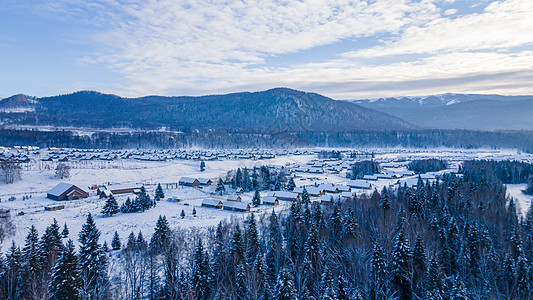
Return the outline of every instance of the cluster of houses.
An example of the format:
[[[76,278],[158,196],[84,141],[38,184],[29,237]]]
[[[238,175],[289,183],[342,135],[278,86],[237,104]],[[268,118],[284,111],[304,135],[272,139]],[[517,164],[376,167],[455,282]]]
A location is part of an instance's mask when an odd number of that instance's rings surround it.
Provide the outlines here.
[[[89,192],[86,190],[80,187],[70,183],[61,182],[47,192],[47,198],[58,201],[67,200],[75,200],[89,197]],[[142,184],[118,184],[114,185],[109,185],[95,186],[91,188],[97,189],[97,194],[102,198],[107,198],[113,195],[123,194],[128,193],[138,194],[141,190]]]
[[[213,182],[212,183],[211,179],[205,178],[203,178],[183,177],[182,176],[179,180],[178,184],[182,186],[196,187],[201,186],[208,186],[212,184]]]
[[[212,198],[206,198],[202,200],[202,206],[205,207],[235,211],[245,212],[250,211],[250,207],[249,203],[242,202],[242,198],[237,195],[229,195],[225,200]]]
[[[68,148],[54,148],[56,147],[43,148],[27,146],[17,146],[13,147],[0,147],[0,159],[7,157],[17,156],[22,160],[58,161],[62,162],[73,161],[87,161],[91,160],[110,161],[131,159],[129,160],[152,161],[183,160],[192,160],[205,161],[227,159],[268,159],[286,155],[292,155],[313,154],[314,152],[306,150],[300,150],[266,149],[262,150],[254,149],[218,150],[167,149],[131,150],[82,149]]]

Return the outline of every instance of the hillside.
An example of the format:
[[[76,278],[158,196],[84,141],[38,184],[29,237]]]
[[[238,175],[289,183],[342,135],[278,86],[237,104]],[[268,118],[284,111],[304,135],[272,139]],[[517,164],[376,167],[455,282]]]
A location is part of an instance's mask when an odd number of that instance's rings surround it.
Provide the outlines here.
[[[164,128],[189,132],[196,130],[210,130],[236,132],[343,132],[357,130],[375,130],[408,129],[414,126],[397,118],[351,103],[335,100],[313,93],[309,93],[283,88],[278,88],[260,92],[249,92],[197,97],[173,97],[151,96],[139,98],[128,98],[88,91],[78,92],[71,94],[40,98],[30,98],[20,95],[16,96],[21,107],[27,108],[21,112],[11,111],[1,112],[3,107],[13,107],[12,97],[0,101],[0,121],[8,125],[43,125],[73,127],[154,129]]]
[[[423,97],[410,97],[355,100],[350,102],[395,116],[423,128],[448,129],[489,130],[533,130],[533,96],[512,96],[490,95],[460,94],[445,94]]]

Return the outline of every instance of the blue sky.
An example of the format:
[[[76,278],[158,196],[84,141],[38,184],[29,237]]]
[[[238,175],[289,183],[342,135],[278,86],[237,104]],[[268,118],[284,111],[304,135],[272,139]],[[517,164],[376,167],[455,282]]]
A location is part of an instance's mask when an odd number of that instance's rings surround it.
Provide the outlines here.
[[[161,95],[195,95],[260,90],[281,86],[321,93],[336,99],[372,98],[390,96],[425,95],[451,92],[466,93],[533,94],[533,0],[478,1],[452,0],[384,0],[362,1],[340,0],[287,1],[267,0],[244,1],[180,0],[3,0],[0,9],[0,97],[20,93],[37,96],[44,96],[89,89],[126,96]]]

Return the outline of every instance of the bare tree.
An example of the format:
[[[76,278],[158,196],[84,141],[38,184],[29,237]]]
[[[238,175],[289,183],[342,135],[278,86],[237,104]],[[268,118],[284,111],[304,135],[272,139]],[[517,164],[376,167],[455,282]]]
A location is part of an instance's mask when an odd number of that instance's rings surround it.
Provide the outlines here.
[[[3,179],[6,184],[11,184],[21,179],[21,168],[20,163],[13,160],[7,160],[5,161],[0,163],[0,170],[2,171],[2,175],[1,173]]]
[[[10,236],[14,233],[15,227],[12,222],[9,210],[5,209],[0,209],[0,243],[4,241],[5,238]]]
[[[69,178],[70,176],[70,166],[67,165],[63,163],[61,163],[57,165],[56,170],[56,177],[57,177],[61,179]]]

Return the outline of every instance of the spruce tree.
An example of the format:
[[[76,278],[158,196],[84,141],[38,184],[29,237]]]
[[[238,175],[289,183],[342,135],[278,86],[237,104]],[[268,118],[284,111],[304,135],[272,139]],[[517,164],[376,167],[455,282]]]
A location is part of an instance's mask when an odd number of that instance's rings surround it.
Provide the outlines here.
[[[25,273],[31,280],[35,280],[37,276],[42,269],[43,268],[42,261],[40,258],[40,253],[38,233],[34,225],[32,225],[26,238],[25,245],[22,250],[22,259]]]
[[[437,297],[441,296],[441,285],[442,287],[441,276],[438,261],[434,258],[433,258],[428,268],[427,281],[426,287],[428,292],[430,292],[433,296]]]
[[[62,237],[63,238],[67,238],[69,234],[69,230],[66,223],[65,222],[63,229],[61,233]]]
[[[61,252],[63,247],[61,235],[59,231],[60,228],[58,224],[56,219],[54,217],[53,223],[45,229],[45,231],[39,242],[41,251],[41,256],[44,263],[44,268],[49,271],[55,264],[58,256]]]
[[[158,253],[164,249],[168,245],[170,237],[170,228],[166,216],[162,216],[160,215],[156,223],[155,231],[150,241],[150,248],[154,253]]]
[[[148,247],[148,245],[143,236],[141,231],[140,230],[137,236],[137,238],[135,241],[135,249],[139,251],[146,251]]]
[[[280,273],[278,279],[277,278],[276,290],[274,299],[281,300],[297,300],[294,278],[291,272],[287,269],[283,269]]]
[[[4,290],[4,295],[0,295],[6,299],[16,299],[20,297],[22,292],[21,287],[23,285],[23,281],[22,254],[20,248],[16,246],[14,240],[6,255],[5,270],[0,277],[2,281],[0,285],[0,289]]]
[[[259,190],[256,190],[253,197],[252,201],[253,205],[257,207],[258,206],[261,204],[261,199],[260,195]]]
[[[165,198],[165,195],[160,183],[158,183],[158,184],[155,191],[155,196],[160,200]]]
[[[306,188],[304,186],[301,197],[301,201],[303,205],[310,204],[310,197],[308,192]]]
[[[80,275],[80,271],[78,268],[78,260],[75,252],[75,248],[73,242],[69,240],[63,250],[53,270],[51,279],[49,284],[48,291],[50,300],[74,300],[81,299],[80,294],[80,288],[82,287],[82,283]]]
[[[136,250],[136,241],[134,232],[133,231],[129,234],[126,245],[124,250],[127,251],[132,251]]]
[[[244,266],[241,264],[236,266],[235,277],[235,299],[238,300],[245,300],[249,299],[248,296],[248,290],[245,281]]]
[[[200,171],[202,172],[206,171],[205,170],[206,165],[204,161],[201,161],[200,166]]]
[[[120,250],[121,248],[121,243],[120,238],[117,231],[115,231],[111,244],[112,250]]]
[[[216,192],[220,195],[223,195],[226,191],[225,186],[221,178],[219,178],[217,184],[215,191]]]
[[[119,208],[118,204],[116,200],[113,195],[110,195],[106,201],[104,206],[102,210],[102,214],[106,216],[112,216],[116,214],[120,211]]]
[[[394,246],[392,254],[392,267],[391,269],[392,281],[396,288],[399,296],[402,299],[410,299],[412,295],[410,286],[411,282],[410,273],[410,263],[411,259],[410,254],[410,249],[409,242],[402,228],[397,235]]]
[[[380,207],[384,209],[389,209],[391,208],[390,197],[387,188],[384,186],[381,192],[380,199]]]
[[[185,213],[183,209],[182,208],[180,215],[181,218],[183,219],[185,217]]]
[[[289,180],[289,181],[287,185],[287,190],[292,191],[293,191],[296,186],[295,182],[293,177],[292,176]]]
[[[108,281],[107,270],[107,259],[106,255],[102,250],[99,241],[100,233],[95,224],[92,216],[89,212],[86,222],[83,226],[79,234],[80,249],[79,254],[79,268],[81,272],[82,286],[82,296],[84,297],[92,298],[101,297],[101,295],[105,290]]]
[[[193,290],[195,295],[195,299],[210,299],[212,291],[211,282],[211,272],[209,262],[209,258],[207,254],[204,250],[201,240],[199,240],[194,250],[191,269],[191,287]]]
[[[255,220],[254,214],[252,213],[250,217],[249,223],[246,232],[246,250],[248,261],[250,262],[254,260],[259,250],[259,239],[257,230],[257,226]]]
[[[234,265],[237,265],[243,262],[244,256],[244,243],[240,228],[238,225],[236,225],[230,243],[230,251],[232,259]]]

